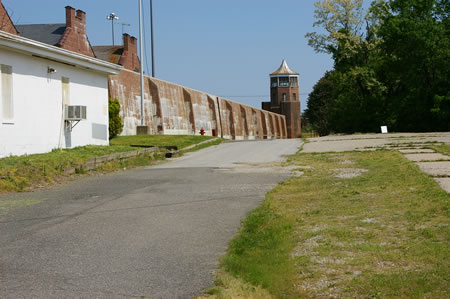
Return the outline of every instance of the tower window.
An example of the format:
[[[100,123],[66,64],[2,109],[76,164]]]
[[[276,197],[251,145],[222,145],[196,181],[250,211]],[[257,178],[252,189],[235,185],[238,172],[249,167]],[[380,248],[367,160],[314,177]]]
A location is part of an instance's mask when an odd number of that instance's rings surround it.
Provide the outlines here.
[[[296,93],[293,93],[293,100],[296,101],[297,99]]]
[[[297,87],[298,85],[298,81],[297,77],[290,77],[290,86],[293,87]]]
[[[280,77],[279,80],[279,86],[284,87],[288,87],[289,85],[289,77]]]
[[[278,85],[278,79],[277,77],[273,77],[272,79],[271,77],[271,87],[277,87]]]
[[[283,93],[282,96],[282,101],[286,101],[286,93]]]

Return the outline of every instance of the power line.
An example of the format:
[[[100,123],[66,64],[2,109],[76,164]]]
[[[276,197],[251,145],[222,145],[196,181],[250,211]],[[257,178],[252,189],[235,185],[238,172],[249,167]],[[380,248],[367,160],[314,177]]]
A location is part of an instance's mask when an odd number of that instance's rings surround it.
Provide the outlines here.
[[[227,97],[230,98],[235,98],[239,97],[244,98],[249,98],[266,97],[266,98],[271,96],[268,95],[230,95],[226,96],[221,96],[225,98]],[[309,93],[301,93],[298,95],[309,95]]]

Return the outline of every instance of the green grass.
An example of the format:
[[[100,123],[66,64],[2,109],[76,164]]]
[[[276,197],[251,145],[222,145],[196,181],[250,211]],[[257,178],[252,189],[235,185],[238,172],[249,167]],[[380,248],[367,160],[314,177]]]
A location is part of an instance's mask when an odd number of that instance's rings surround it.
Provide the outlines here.
[[[289,254],[296,244],[293,234],[293,230],[295,223],[290,219],[277,215],[276,211],[270,206],[271,195],[269,193],[267,202],[252,212],[244,222],[241,230],[238,236],[231,241],[227,255],[222,260],[222,265],[225,271],[254,285],[269,289],[272,294],[280,296],[288,296],[293,294],[293,284],[295,276],[295,271],[294,266],[290,261]]]
[[[23,191],[32,186],[38,184],[46,184],[53,183],[63,176],[64,170],[73,167],[80,165],[90,158],[100,156],[121,152],[132,151],[137,149],[127,146],[86,146],[72,149],[54,150],[50,153],[18,156],[13,156],[0,159],[0,192],[15,191]]]
[[[379,150],[372,152],[356,152],[313,154],[298,154],[291,156],[287,164],[297,166],[311,166],[302,177],[292,178],[281,184],[270,193],[263,205],[250,214],[244,222],[240,232],[231,243],[221,266],[222,271],[252,285],[261,286],[278,298],[331,297],[354,298],[448,298],[450,294],[450,263],[449,194],[442,190],[434,180],[423,173],[413,164],[396,151]],[[335,175],[343,168],[367,169],[361,176],[350,178],[339,178]],[[218,286],[215,292],[220,294],[223,287]]]
[[[110,142],[111,145],[120,145],[124,146],[135,145],[158,146],[177,146],[179,150],[191,145],[197,144],[204,141],[214,138],[215,137],[207,136],[181,135],[142,135],[138,136],[121,136],[113,138]]]
[[[434,150],[439,153],[450,156],[450,145],[446,144],[441,144],[439,145],[433,145],[425,146],[428,148]]]

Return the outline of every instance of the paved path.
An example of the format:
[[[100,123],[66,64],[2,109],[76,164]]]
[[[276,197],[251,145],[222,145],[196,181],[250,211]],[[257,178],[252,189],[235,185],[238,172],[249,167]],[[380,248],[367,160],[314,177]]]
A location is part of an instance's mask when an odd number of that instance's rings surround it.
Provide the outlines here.
[[[279,140],[273,141],[234,142],[190,154],[163,165],[96,177],[90,177],[43,191],[3,196],[0,200],[42,201],[31,206],[10,211],[4,215],[0,215],[0,298],[142,298],[187,298],[200,294],[212,285],[219,258],[225,251],[228,243],[239,227],[242,218],[263,201],[265,193],[290,175],[289,171],[269,164],[282,160],[281,154],[294,154],[302,143],[298,140]]]
[[[309,143],[305,144],[302,152],[310,153],[317,152],[337,152],[359,150],[359,151],[374,150],[381,148],[397,149],[404,154],[406,158],[417,164],[421,170],[433,177],[438,184],[445,190],[450,193],[450,156],[437,153],[434,150],[425,148],[430,145],[437,144],[450,144],[450,132],[441,132],[437,133],[413,133],[391,134],[372,134],[358,135],[330,136],[308,139]]]

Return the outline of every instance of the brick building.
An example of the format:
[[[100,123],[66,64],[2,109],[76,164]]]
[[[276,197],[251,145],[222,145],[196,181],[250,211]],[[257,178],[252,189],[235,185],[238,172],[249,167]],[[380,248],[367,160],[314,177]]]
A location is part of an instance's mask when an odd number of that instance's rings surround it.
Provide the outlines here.
[[[134,37],[127,34],[123,34],[123,46],[94,46],[93,49],[95,54],[97,58],[113,63],[118,64],[131,71],[140,72],[140,63],[139,58],[137,52],[137,39]]]
[[[270,88],[271,102],[262,102],[262,109],[286,116],[287,134],[288,138],[296,138],[300,136],[301,130],[300,105],[299,90],[299,74],[293,71],[287,64],[285,60],[283,60],[281,66],[274,72],[270,74]]]
[[[38,41],[54,46],[92,57],[96,57],[87,36],[86,31],[86,13],[81,10],[76,10],[70,6],[66,6],[66,24],[42,24],[20,25],[15,25],[20,35],[27,38]]]

